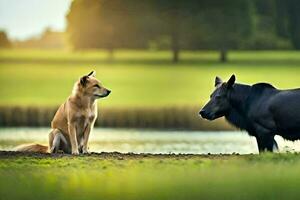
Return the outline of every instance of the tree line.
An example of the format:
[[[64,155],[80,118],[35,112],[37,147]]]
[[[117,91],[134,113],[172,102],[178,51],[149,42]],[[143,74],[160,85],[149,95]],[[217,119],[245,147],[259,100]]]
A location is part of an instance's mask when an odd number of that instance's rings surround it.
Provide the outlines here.
[[[233,49],[289,49],[291,48],[300,49],[300,1],[294,0],[226,0],[219,1],[215,0],[125,0],[74,0],[71,5],[70,10],[67,16],[67,32],[70,43],[74,49],[84,49],[97,48],[106,49],[113,54],[114,49],[144,49],[148,48],[163,49],[170,49],[173,53],[173,61],[176,62],[180,59],[180,50],[188,50],[211,49],[220,51],[220,60],[224,62],[227,60],[227,51]]]

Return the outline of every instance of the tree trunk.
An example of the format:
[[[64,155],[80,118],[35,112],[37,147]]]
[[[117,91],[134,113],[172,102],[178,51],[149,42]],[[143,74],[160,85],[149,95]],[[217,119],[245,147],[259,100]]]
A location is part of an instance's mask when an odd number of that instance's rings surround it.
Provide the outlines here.
[[[226,48],[222,48],[220,52],[220,62],[224,63],[227,62],[228,58],[227,57],[227,49]]]
[[[173,13],[173,18],[171,23],[172,23],[171,37],[173,57],[173,62],[176,63],[179,61],[179,52],[180,48],[179,41],[179,31],[180,27],[179,16],[179,12],[176,8]]]
[[[293,1],[288,1],[289,3],[289,23],[290,35],[291,41],[295,49],[300,50],[300,35],[299,37],[300,31],[300,24],[299,26],[300,20],[300,13],[299,15],[300,2],[297,0],[291,0]]]
[[[172,45],[173,59],[172,61],[175,63],[177,63],[179,60],[179,50],[178,39],[173,39]]]

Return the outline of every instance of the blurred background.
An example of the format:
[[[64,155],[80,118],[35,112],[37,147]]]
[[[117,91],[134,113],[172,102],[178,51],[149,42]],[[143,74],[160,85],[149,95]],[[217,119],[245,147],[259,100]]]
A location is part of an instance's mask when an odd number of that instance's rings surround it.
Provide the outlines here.
[[[230,132],[236,130],[221,119],[211,122],[200,119],[198,112],[208,99],[214,88],[214,81],[216,74],[226,80],[232,74],[236,74],[238,82],[253,84],[257,82],[270,82],[276,87],[284,89],[300,86],[300,11],[300,0],[225,0],[221,1],[213,0],[82,0],[0,0],[0,124],[1,128],[0,147],[7,150],[18,143],[14,139],[19,138],[20,142],[30,142],[39,138],[42,142],[47,143],[47,131],[36,127],[50,127],[50,123],[58,106],[70,95],[74,82],[81,76],[88,73],[92,70],[96,70],[97,76],[112,93],[108,98],[99,101],[99,117],[95,127],[110,128],[105,131],[106,137],[123,138],[114,145],[111,139],[105,142],[100,138],[101,145],[93,150],[109,150],[145,152],[187,152],[191,153],[220,152],[228,153],[235,151],[243,153],[256,152],[255,142],[244,133]],[[148,139],[155,133],[145,129],[156,130],[155,136],[170,138],[166,130],[176,130],[172,141],[159,137]],[[212,151],[216,144],[220,144],[220,150]],[[136,134],[146,132],[147,137],[141,137]],[[140,127],[141,131],[129,131]],[[12,132],[20,134],[12,137]],[[185,136],[193,133],[195,137]],[[286,146],[282,139],[281,146]],[[114,128],[122,128],[121,132]]]

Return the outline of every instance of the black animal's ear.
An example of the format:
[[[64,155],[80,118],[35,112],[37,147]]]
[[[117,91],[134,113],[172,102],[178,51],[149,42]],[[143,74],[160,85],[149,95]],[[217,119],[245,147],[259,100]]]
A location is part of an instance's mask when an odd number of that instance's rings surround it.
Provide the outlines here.
[[[95,71],[91,71],[87,76],[91,76],[95,77],[96,73]]]
[[[84,87],[85,87],[87,82],[88,82],[88,76],[84,76],[80,78],[80,84]]]
[[[217,76],[216,75],[215,82],[215,87],[222,83],[223,82],[222,79]]]
[[[227,87],[230,88],[232,87],[235,82],[236,79],[234,73],[227,82]]]

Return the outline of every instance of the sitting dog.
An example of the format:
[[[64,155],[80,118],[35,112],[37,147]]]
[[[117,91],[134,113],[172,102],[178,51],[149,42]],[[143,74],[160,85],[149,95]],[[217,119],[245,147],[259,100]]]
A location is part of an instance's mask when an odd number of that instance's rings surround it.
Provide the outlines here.
[[[42,152],[44,153],[48,152],[53,153],[62,152],[70,154],[71,153],[76,155],[80,153],[88,153],[88,141],[90,133],[94,126],[97,116],[97,99],[105,97],[109,95],[111,91],[105,88],[95,77],[95,72],[93,71],[90,73],[80,78],[75,84],[71,95],[66,102],[61,105],[57,111],[51,124],[52,130],[49,135],[49,146],[50,147],[38,144],[34,144],[25,146],[18,147],[16,151]]]

